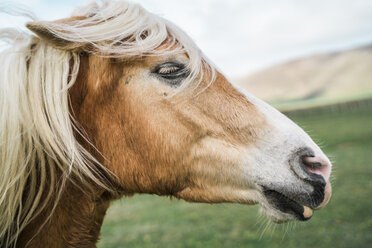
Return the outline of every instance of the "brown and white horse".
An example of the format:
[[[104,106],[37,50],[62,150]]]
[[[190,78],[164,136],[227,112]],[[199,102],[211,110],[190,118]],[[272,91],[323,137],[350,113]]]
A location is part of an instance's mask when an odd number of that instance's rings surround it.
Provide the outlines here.
[[[121,197],[141,193],[174,196],[190,202],[260,204],[269,218],[275,222],[310,219],[314,210],[323,207],[331,196],[330,176],[331,165],[327,157],[303,130],[279,112],[260,100],[236,88],[212,66],[188,36],[170,22],[148,12],[138,5],[120,1],[103,1],[101,5],[94,3],[80,8],[69,18],[52,22],[36,21],[27,23],[27,27],[38,36],[34,36],[11,29],[1,29],[1,37],[12,45],[0,55],[2,70],[0,80],[0,247],[94,247],[99,235],[101,225],[106,211],[112,201]]]

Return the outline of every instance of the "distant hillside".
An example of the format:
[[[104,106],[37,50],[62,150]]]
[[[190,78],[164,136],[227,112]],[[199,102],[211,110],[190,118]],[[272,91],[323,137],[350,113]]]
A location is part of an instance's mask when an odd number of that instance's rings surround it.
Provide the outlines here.
[[[292,61],[269,68],[239,79],[234,80],[239,86],[259,97],[274,104],[288,106],[288,103],[325,101],[327,99],[341,101],[345,99],[362,97],[367,95],[372,96],[372,45],[366,47],[340,52],[317,55]]]

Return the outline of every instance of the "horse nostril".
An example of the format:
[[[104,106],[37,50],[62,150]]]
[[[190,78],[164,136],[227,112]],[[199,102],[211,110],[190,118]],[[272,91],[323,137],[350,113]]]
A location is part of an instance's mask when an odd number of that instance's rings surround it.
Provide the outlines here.
[[[311,156],[309,160],[309,157],[305,157],[303,160],[303,162],[305,166],[308,171],[314,173],[318,170],[321,170],[322,166],[323,165],[319,162],[312,161],[308,161],[311,159]]]
[[[310,174],[315,174],[319,175],[323,177],[325,181],[328,181],[330,173],[331,165],[327,161],[322,159],[318,157],[314,157],[306,156],[302,158],[303,167],[306,172]]]
[[[307,181],[312,184],[322,184],[326,185],[329,180],[330,175],[331,171],[331,164],[325,155],[321,154],[316,154],[310,147],[306,147],[299,150],[293,154],[289,161],[291,168],[300,179]]]

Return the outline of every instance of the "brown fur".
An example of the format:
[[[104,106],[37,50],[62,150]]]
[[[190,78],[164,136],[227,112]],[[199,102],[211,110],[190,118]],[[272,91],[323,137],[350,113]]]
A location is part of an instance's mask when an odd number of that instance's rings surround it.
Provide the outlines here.
[[[83,54],[77,81],[70,91],[71,111],[89,139],[97,149],[95,149],[77,135],[80,142],[105,166],[114,174],[110,179],[117,188],[118,195],[131,195],[135,193],[151,193],[161,195],[172,195],[191,201],[216,202],[227,201],[234,202],[240,199],[234,199],[234,195],[216,191],[212,184],[210,188],[198,174],[195,149],[205,140],[214,139],[222,140],[227,144],[235,145],[253,143],[257,134],[265,124],[265,119],[245,97],[240,93],[220,74],[212,85],[198,95],[186,92],[169,98],[163,95],[170,90],[168,86],[144,80],[143,68],[151,67],[159,62],[159,57],[148,57],[129,62],[108,58],[101,58],[94,55]],[[35,234],[28,247],[95,247],[104,215],[111,201],[118,197],[93,186],[95,191],[80,189],[69,183],[53,215],[40,232],[36,233],[48,213],[49,209],[35,219],[23,232],[19,240],[18,247],[24,247]],[[196,91],[202,89],[208,80],[207,78]],[[218,186],[218,177],[215,182]]]

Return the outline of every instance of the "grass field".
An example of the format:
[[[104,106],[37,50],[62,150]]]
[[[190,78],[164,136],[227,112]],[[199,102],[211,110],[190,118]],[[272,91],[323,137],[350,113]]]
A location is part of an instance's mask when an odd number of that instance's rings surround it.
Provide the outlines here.
[[[241,247],[337,247],[372,247],[372,109],[365,109],[347,113],[315,114],[308,116],[292,116],[292,119],[309,132],[313,139],[322,145],[324,150],[334,163],[333,195],[329,204],[322,211],[317,211],[310,221],[284,224],[278,225],[270,223],[259,212],[259,207],[230,204],[211,205],[205,204],[192,204],[177,200],[146,195],[140,195],[117,202],[110,208],[102,229],[102,236],[98,248],[137,247],[184,247],[211,247],[215,248],[224,247],[228,248]]]

